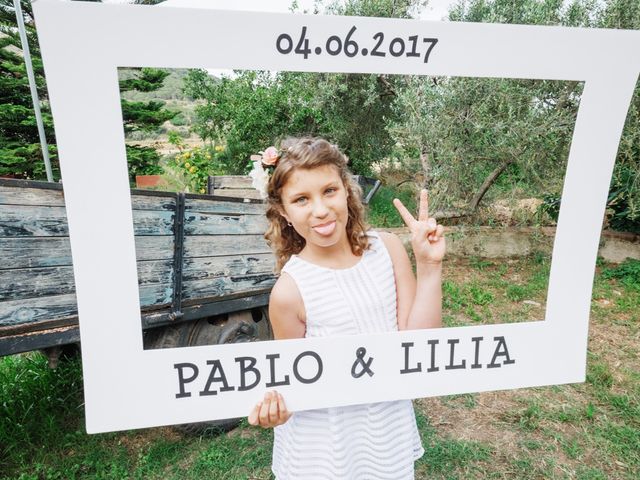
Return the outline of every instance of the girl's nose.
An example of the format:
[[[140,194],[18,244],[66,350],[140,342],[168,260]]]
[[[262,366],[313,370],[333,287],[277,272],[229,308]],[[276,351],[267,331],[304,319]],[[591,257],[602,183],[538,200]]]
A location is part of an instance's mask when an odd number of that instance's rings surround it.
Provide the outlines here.
[[[321,218],[326,217],[329,211],[322,199],[318,199],[314,201],[313,206],[313,215],[318,218]]]

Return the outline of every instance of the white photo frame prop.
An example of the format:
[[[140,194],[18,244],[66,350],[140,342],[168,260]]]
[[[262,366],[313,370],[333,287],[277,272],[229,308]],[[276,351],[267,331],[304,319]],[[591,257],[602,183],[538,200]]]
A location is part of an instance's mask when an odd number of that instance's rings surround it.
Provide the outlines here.
[[[246,416],[268,388],[278,387],[291,410],[297,410],[400,399],[568,383],[584,381],[591,291],[602,218],[620,136],[640,69],[640,32],[388,19],[167,8],[37,0],[34,9],[49,92],[64,184],[80,321],[88,433]],[[386,334],[143,351],[132,216],[117,68],[130,66],[344,72],[576,80],[585,82],[570,151],[553,254],[544,321],[398,332]],[[304,26],[309,49],[303,44],[295,51]],[[99,171],[101,182],[91,183],[84,180]]]

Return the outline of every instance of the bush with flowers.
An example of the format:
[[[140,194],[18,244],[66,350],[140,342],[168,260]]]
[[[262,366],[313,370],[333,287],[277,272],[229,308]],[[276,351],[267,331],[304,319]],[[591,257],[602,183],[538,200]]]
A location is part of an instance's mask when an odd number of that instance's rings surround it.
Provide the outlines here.
[[[220,157],[224,154],[225,148],[221,145],[216,145],[200,146],[189,149],[184,145],[181,138],[170,138],[170,142],[178,147],[179,151],[174,157],[169,160],[168,165],[180,171],[184,176],[187,181],[186,190],[193,193],[206,193],[207,189],[207,183],[209,175],[224,175],[223,167],[220,161]]]

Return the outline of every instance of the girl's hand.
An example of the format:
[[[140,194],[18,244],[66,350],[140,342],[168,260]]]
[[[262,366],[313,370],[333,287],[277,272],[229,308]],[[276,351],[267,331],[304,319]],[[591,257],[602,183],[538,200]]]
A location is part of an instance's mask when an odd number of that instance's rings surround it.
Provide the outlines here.
[[[422,265],[441,263],[445,253],[445,240],[443,234],[443,226],[437,224],[436,219],[428,217],[428,193],[424,188],[421,192],[418,219],[417,221],[400,200],[394,198],[393,203],[411,232],[411,241],[417,264]]]
[[[264,399],[255,406],[248,417],[248,421],[251,425],[258,426],[265,428],[271,428],[285,423],[291,417],[291,413],[287,409],[282,395],[274,391],[270,391],[265,393]]]

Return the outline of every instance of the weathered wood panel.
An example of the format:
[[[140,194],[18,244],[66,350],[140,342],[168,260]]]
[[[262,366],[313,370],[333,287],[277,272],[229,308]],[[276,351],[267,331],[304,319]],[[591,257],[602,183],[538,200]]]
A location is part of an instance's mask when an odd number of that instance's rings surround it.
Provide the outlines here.
[[[169,211],[175,211],[176,203],[175,194],[171,193],[166,196],[140,195],[132,194],[131,200],[132,204],[132,210],[146,210]]]
[[[198,257],[208,257],[226,255],[242,255],[264,253],[270,253],[271,250],[262,235],[240,235],[218,236],[201,235],[197,236],[189,236],[185,237],[185,243],[184,254],[185,258]]]
[[[66,294],[75,292],[73,269],[70,265],[62,267],[35,268],[0,270],[0,302],[10,300]],[[168,260],[160,261],[142,261],[137,263],[139,285],[162,284],[172,284],[173,262]]]
[[[65,208],[56,206],[28,206],[14,205],[10,206],[0,205],[0,237],[50,236],[61,237],[68,236],[68,227]]]
[[[75,287],[73,271],[73,267],[67,266],[65,267],[33,268],[4,270],[0,270],[0,301],[15,300],[23,298],[56,295],[66,294],[75,292]]]
[[[64,198],[62,190],[47,189],[39,188],[27,188],[16,186],[0,185],[0,208],[4,205],[29,205],[52,206],[60,206],[64,207]]]
[[[223,197],[235,198],[239,198],[256,199],[256,200],[261,199],[260,195],[258,191],[254,189],[221,189],[215,188],[212,195]]]
[[[185,235],[227,235],[250,234],[263,234],[267,228],[267,218],[263,215],[225,215],[185,212]]]
[[[76,297],[74,293],[0,302],[0,328],[31,324],[39,322],[49,322],[70,317],[77,316],[77,308]],[[193,303],[203,299],[219,301],[269,292],[276,279],[272,273],[232,277],[225,276],[214,279],[191,281],[183,283],[183,297],[186,303]],[[140,302],[142,308],[170,306],[172,298],[171,285],[167,284],[140,285]]]
[[[185,259],[183,266],[183,280],[203,280],[225,275],[230,276],[239,276],[253,274],[266,274],[273,273],[275,262],[273,255],[269,254],[243,255],[191,258]]]
[[[237,176],[229,175],[227,176],[213,176],[213,185],[216,189],[220,188],[235,189],[252,189],[252,178],[248,176]]]
[[[172,235],[173,233],[175,212],[169,211],[159,211],[133,210],[134,234],[137,235]]]
[[[37,267],[44,267],[67,266],[72,265],[69,239],[65,237],[47,238],[34,238],[25,237],[21,238],[0,238],[0,256],[3,260],[0,268],[7,269]],[[160,260],[173,258],[173,236],[142,236],[135,238],[137,260]]]
[[[183,282],[183,299],[188,300],[201,297],[218,297],[222,298],[226,295],[242,293],[247,293],[261,291],[272,287],[276,280],[275,274],[257,274],[232,277],[224,276],[212,279],[189,281]]]
[[[0,205],[0,237],[60,237],[69,236],[65,207],[46,206],[48,207],[14,205],[10,207]],[[173,235],[174,212],[167,210],[163,211],[133,210],[134,235]]]
[[[189,213],[194,212],[221,214],[263,215],[265,215],[266,209],[266,205],[263,203],[219,200],[215,199],[208,200],[191,198],[186,198],[185,203],[185,212]]]
[[[26,333],[19,335],[3,337],[0,333],[0,354],[5,355],[20,353],[50,347],[75,343],[80,341],[79,330],[77,326],[71,326],[61,327],[30,333]]]
[[[53,320],[77,315],[77,306],[75,293],[68,294],[0,302],[0,326],[5,326],[31,323],[43,320]],[[172,284],[152,284],[140,286],[140,303],[142,307],[155,306],[172,303]],[[114,300],[105,298],[105,305]],[[113,310],[116,316],[117,311]]]
[[[0,184],[0,210],[3,205],[47,206],[52,206],[65,207],[63,190],[43,188],[28,188]],[[175,194],[171,193],[156,195],[142,195],[133,193],[131,198],[133,210],[175,210]]]

